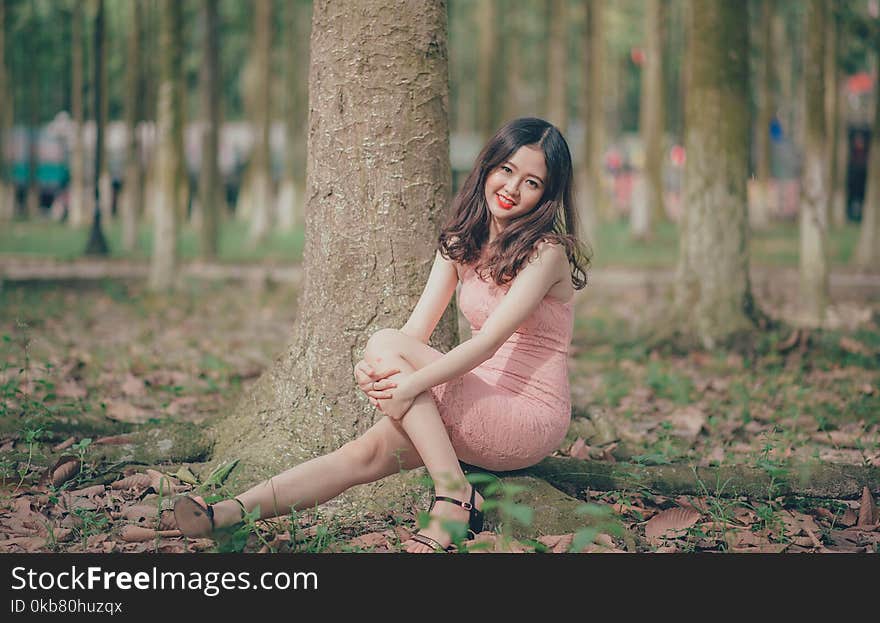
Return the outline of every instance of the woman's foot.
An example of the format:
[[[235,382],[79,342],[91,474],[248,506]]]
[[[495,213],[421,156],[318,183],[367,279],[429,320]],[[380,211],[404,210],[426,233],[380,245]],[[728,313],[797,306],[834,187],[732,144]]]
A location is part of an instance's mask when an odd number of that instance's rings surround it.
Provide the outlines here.
[[[470,520],[474,513],[461,505],[440,498],[447,497],[462,501],[469,507],[471,499],[475,510],[481,513],[483,498],[475,489],[469,487],[464,490],[451,490],[437,493],[430,511],[431,520],[427,526],[403,544],[405,551],[409,553],[430,553],[443,550],[448,551],[453,539],[449,532],[441,525],[448,520],[462,523],[471,528]]]
[[[174,503],[174,514],[178,529],[186,536],[192,538],[207,537],[217,530],[241,522],[246,512],[242,503],[236,498],[222,501],[212,505],[208,505],[201,496],[181,496]]]

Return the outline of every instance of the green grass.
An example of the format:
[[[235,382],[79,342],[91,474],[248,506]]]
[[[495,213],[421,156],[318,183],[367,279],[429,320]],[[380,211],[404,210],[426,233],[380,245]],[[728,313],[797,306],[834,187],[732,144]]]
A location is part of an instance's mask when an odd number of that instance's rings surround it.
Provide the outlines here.
[[[66,260],[82,257],[90,231],[89,227],[72,228],[60,223],[45,221],[16,221],[0,228],[0,253],[17,254]],[[219,262],[244,263],[266,261],[282,263],[295,263],[301,261],[304,244],[304,232],[301,228],[288,232],[272,230],[267,240],[254,248],[247,243],[248,227],[246,223],[227,221],[221,224],[219,242]],[[110,257],[143,260],[149,259],[152,247],[153,231],[149,225],[142,225],[139,230],[137,247],[132,253],[122,251],[121,236],[121,225],[116,221],[103,229],[110,249]],[[198,255],[198,233],[191,227],[187,226],[181,232],[179,243],[180,256],[185,260],[195,259]]]
[[[595,267],[671,268],[676,265],[678,254],[678,231],[675,223],[659,223],[650,242],[638,242],[631,239],[627,221],[602,223],[593,248],[593,263]],[[65,260],[82,257],[89,232],[89,227],[73,229],[63,224],[47,221],[16,221],[0,229],[0,253],[21,254]],[[219,261],[241,263],[265,261],[292,263],[301,261],[304,244],[304,230],[300,228],[289,232],[272,231],[267,241],[255,248],[247,245],[248,224],[230,220],[221,224]],[[755,265],[797,267],[799,238],[798,223],[779,223],[766,230],[751,235],[751,262]],[[137,249],[131,254],[121,251],[121,228],[118,221],[104,227],[112,257],[144,260],[149,257],[152,246],[152,229],[147,223],[140,228]],[[831,230],[828,234],[831,264],[842,265],[848,263],[856,243],[859,231],[858,225],[848,225],[844,228]],[[181,257],[186,260],[197,258],[198,240],[194,228],[187,226],[182,231],[180,243]]]
[[[667,268],[675,266],[678,256],[678,229],[676,224],[667,222],[657,224],[653,240],[638,243],[631,238],[628,221],[617,221],[601,224],[594,248],[593,265],[600,268],[612,266],[650,268]],[[797,222],[775,224],[766,230],[752,233],[749,240],[752,264],[762,266],[796,267],[798,263],[799,243],[799,231]],[[829,256],[832,264],[842,265],[849,262],[858,238],[859,225],[851,224],[829,232]]]

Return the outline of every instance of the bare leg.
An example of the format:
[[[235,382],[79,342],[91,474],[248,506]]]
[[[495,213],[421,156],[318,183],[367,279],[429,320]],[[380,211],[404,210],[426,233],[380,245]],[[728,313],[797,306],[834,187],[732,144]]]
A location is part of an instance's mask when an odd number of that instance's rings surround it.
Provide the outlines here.
[[[431,394],[426,392],[418,396],[400,423],[384,418],[362,436],[331,453],[300,464],[237,496],[249,512],[259,505],[261,518],[273,517],[326,502],[352,486],[378,480],[392,474],[424,464],[435,483],[435,494],[466,500],[470,490]],[[393,330],[382,330],[371,336],[365,356],[368,362],[377,368],[395,367],[401,370],[401,375],[408,374],[442,354],[410,337]],[[232,499],[214,504],[214,519],[216,528],[241,521],[241,508]],[[467,521],[467,510],[442,501],[436,503],[432,517],[457,521]],[[423,533],[446,545],[451,537],[433,520]],[[410,551],[431,551],[428,547],[412,541],[406,548]],[[477,507],[483,499],[477,494]]]

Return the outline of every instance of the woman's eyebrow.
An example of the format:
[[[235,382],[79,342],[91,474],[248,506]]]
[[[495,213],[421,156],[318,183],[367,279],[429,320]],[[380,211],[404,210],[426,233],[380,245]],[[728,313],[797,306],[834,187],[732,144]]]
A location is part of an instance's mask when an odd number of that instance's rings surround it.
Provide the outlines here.
[[[535,174],[531,173],[526,173],[527,176],[533,177],[540,181],[543,185],[544,184],[544,180],[539,176]],[[513,162],[508,160],[503,163],[504,164],[510,165],[513,169],[517,169],[518,171],[518,168]]]

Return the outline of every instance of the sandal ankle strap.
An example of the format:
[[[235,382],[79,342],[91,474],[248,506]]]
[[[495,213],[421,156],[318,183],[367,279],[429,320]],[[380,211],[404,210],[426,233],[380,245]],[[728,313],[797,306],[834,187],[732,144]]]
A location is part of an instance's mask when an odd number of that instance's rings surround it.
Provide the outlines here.
[[[242,513],[242,520],[247,516],[248,512],[245,507],[243,503],[237,497],[233,497],[232,500],[233,500],[238,504],[241,509]]]

